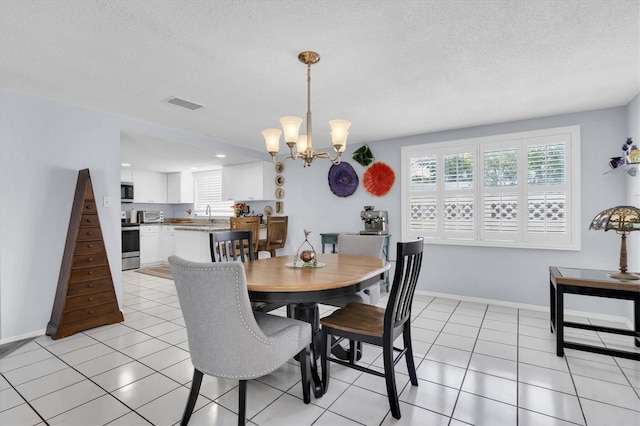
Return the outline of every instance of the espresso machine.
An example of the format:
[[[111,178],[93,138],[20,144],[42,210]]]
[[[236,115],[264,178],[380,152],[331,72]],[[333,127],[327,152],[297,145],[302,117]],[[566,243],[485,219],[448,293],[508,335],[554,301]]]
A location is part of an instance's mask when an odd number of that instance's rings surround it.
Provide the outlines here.
[[[360,235],[387,235],[388,231],[387,227],[388,223],[388,212],[383,210],[374,210],[374,206],[364,206],[364,210],[361,213],[361,218],[365,224],[365,229],[360,231]]]

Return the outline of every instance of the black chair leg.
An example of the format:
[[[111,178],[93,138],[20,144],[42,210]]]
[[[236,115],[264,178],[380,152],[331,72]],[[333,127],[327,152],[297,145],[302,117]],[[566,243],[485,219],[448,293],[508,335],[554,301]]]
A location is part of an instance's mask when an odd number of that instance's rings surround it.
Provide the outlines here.
[[[238,422],[238,426],[244,426],[246,418],[246,404],[247,384],[247,380],[239,380],[239,405]]]
[[[404,346],[406,349],[405,355],[404,355],[407,367],[411,382],[413,386],[417,386],[418,382],[417,375],[415,367],[415,362],[413,356],[412,344],[410,328],[409,321],[407,321],[404,326],[403,337]]]
[[[384,370],[388,398],[392,415],[396,419],[400,419],[401,417],[400,409],[397,392],[395,377],[394,366],[393,361],[394,363],[393,341],[388,339],[384,343],[383,348]]]
[[[198,370],[194,368],[194,370],[191,387],[187,403],[181,422],[181,426],[186,426],[188,423],[193,411],[200,389],[203,376],[203,373]]]
[[[310,403],[310,379],[311,373],[309,359],[310,350],[309,345],[299,353],[303,392],[303,399],[305,404]]]

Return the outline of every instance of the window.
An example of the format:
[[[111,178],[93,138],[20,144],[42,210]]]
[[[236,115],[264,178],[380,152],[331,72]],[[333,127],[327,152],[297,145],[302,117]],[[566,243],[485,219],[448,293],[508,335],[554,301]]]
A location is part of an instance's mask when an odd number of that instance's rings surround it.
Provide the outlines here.
[[[579,161],[580,155],[579,126],[570,127],[403,147],[402,152],[402,196],[403,238],[424,237],[426,243],[454,244],[578,250],[580,246],[579,187]]]
[[[208,204],[211,208],[211,216],[231,216],[233,212],[232,206],[234,201],[222,201],[222,169],[204,172],[194,173],[195,189],[195,194],[194,213],[198,215],[205,215]]]

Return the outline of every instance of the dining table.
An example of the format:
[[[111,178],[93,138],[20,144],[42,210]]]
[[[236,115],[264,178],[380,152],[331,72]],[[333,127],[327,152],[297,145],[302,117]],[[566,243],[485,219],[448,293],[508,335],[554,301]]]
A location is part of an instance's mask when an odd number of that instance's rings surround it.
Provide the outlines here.
[[[249,296],[252,302],[264,302],[268,305],[287,305],[287,311],[290,316],[310,323],[312,327],[311,357],[311,370],[314,386],[314,394],[318,399],[324,392],[324,385],[320,379],[317,360],[323,347],[320,331],[318,304],[325,299],[353,294],[383,279],[390,268],[390,263],[379,258],[355,255],[337,254],[317,254],[316,258],[317,262],[316,266],[305,266],[294,256],[280,256],[256,260],[244,263]]]

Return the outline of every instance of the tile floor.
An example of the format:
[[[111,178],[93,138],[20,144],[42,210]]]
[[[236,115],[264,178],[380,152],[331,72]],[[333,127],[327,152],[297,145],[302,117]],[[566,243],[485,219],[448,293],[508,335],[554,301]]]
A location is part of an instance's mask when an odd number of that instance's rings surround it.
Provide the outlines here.
[[[414,301],[413,335],[419,387],[411,386],[401,362],[397,372],[402,414],[401,421],[390,416],[383,379],[333,364],[329,393],[307,405],[302,403],[298,369],[293,362],[264,378],[248,382],[248,420],[253,425],[457,425],[474,424],[497,425],[640,425],[640,362],[571,350],[564,359],[556,357],[546,313],[528,310],[417,295]],[[125,322],[92,329],[55,342],[45,335],[0,356],[0,425],[178,425],[186,401],[192,373],[183,321],[172,281],[128,271],[122,274]],[[189,424],[237,424],[237,382],[205,376],[196,408]],[[630,338],[579,330],[566,333],[576,340],[596,340],[609,346],[633,348]],[[365,346],[364,362],[381,367],[380,350]],[[575,321],[590,321],[583,318],[571,318]]]

